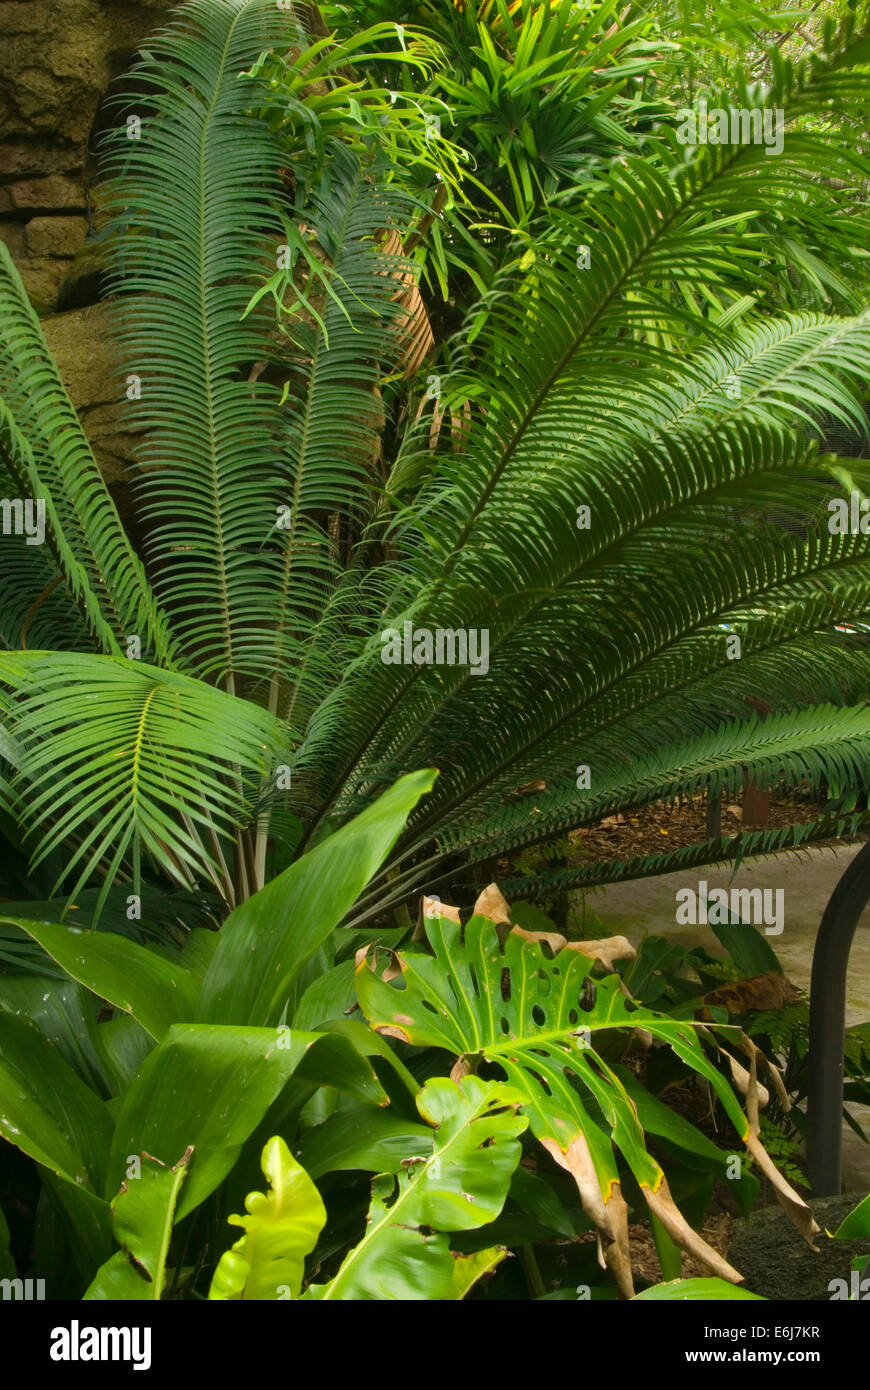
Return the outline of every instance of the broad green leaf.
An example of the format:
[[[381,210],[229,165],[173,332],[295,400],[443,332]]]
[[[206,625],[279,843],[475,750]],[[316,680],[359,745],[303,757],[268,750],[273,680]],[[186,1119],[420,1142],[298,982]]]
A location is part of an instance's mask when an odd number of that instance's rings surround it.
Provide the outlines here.
[[[44,1186],[57,1198],[70,1229],[73,1257],[82,1282],[81,1287],[85,1288],[96,1270],[110,1257],[112,1246],[111,1208],[108,1201],[97,1195],[89,1188],[69,1181],[46,1167],[41,1174]]]
[[[453,1253],[453,1266],[451,1288],[447,1298],[454,1300],[462,1300],[479,1280],[498,1266],[508,1256],[507,1248],[495,1246],[469,1254]]]
[[[642,1002],[654,1003],[658,993],[664,990],[666,982],[661,978],[672,968],[685,959],[687,953],[684,947],[660,937],[646,937],[638,950],[636,959],[628,964],[623,971],[623,977],[634,998]],[[655,990],[654,998],[647,997]]]
[[[100,1024],[95,1034],[95,1042],[114,1098],[124,1096],[132,1084],[145,1059],[155,1045],[153,1037],[129,1014],[121,1014]]]
[[[372,1106],[386,1105],[388,1098],[361,1049],[356,1048],[346,1036],[330,1031],[318,1033],[309,1032],[306,1036],[318,1038],[316,1046],[312,1046],[299,1063],[295,1073],[296,1080],[314,1082],[317,1086],[333,1087],[356,1100]],[[279,1028],[279,1039],[288,1040],[297,1034],[297,1029]]]
[[[418,1106],[421,1116],[436,1130],[417,1162],[409,1162],[397,1176],[382,1174],[374,1179],[366,1232],[329,1284],[308,1290],[311,1298],[330,1300],[438,1300],[453,1297],[454,1263],[446,1233],[472,1229],[492,1222],[500,1212],[521,1154],[518,1138],[527,1123],[517,1112],[519,1096],[513,1089],[469,1075],[457,1083],[440,1077],[430,1081],[419,1095]]]
[[[98,1025],[99,1003],[91,993],[74,980],[39,974],[10,974],[0,973],[0,1010],[25,1017],[38,1028],[86,1084],[96,1089],[110,1086],[110,1081],[100,1045],[104,1025]]]
[[[543,1178],[529,1170],[521,1164],[514,1173],[510,1189],[511,1200],[543,1226],[552,1230],[569,1239],[576,1237],[576,1232],[551,1184]]]
[[[355,980],[355,969],[353,960],[347,960],[325,971],[309,985],[303,994],[292,1016],[293,1028],[316,1030],[322,1024],[336,1018],[341,1018],[356,1003]]]
[[[334,1033],[347,1040],[359,1055],[369,1058],[381,1058],[390,1067],[412,1107],[415,1106],[420,1087],[418,1082],[390,1045],[387,1039],[373,1032],[358,1016],[351,1018],[332,1019],[322,1024],[318,1031],[324,1034]]]
[[[313,1178],[335,1171],[360,1170],[376,1173],[399,1172],[403,1164],[428,1151],[431,1144],[431,1132],[425,1125],[405,1120],[384,1110],[367,1106],[339,1112],[306,1133],[300,1145],[300,1161]]]
[[[205,1025],[174,1025],[144,1062],[118,1114],[106,1188],[108,1197],[120,1187],[129,1157],[145,1152],[169,1166],[191,1146],[196,1153],[179,1205],[177,1220],[192,1211],[230,1172],[243,1145],[303,1062],[311,1072],[318,1070],[313,1054],[323,1041],[330,1076],[338,1069],[339,1038],[272,1028],[240,1028]],[[348,1070],[358,1062],[348,1044],[344,1044]]]
[[[187,1173],[192,1151],[187,1151],[171,1169],[144,1153],[137,1156],[136,1174],[126,1178],[112,1205],[114,1235],[122,1248],[102,1266],[84,1296],[86,1300],[160,1300],[164,1289],[166,1264],[178,1195]]]
[[[86,931],[52,923],[0,918],[0,925],[7,921],[30,934],[67,973],[97,995],[130,1014],[158,1041],[173,1023],[192,1020],[195,1012],[199,990],[196,978],[179,965],[129,939],[108,932]]]
[[[870,1235],[870,1195],[868,1195],[846,1216],[834,1233],[834,1238],[853,1239]]]
[[[316,1187],[303,1167],[293,1157],[282,1138],[274,1137],[264,1147],[261,1166],[270,1186],[269,1193],[253,1192],[246,1199],[247,1216],[230,1215],[229,1223],[244,1228],[245,1235],[222,1255],[214,1275],[208,1297],[212,1300],[269,1300],[298,1298],[303,1279],[305,1258],[313,1249],[326,1220],[326,1211]]]
[[[754,1294],[739,1286],[718,1278],[699,1278],[695,1279],[679,1279],[655,1285],[635,1296],[633,1301],[764,1301],[761,1296]]]
[[[277,1020],[298,970],[347,914],[391,849],[418,800],[433,786],[437,773],[428,771],[407,774],[355,819],[325,840],[231,913],[221,929],[218,947],[204,981],[197,1021],[262,1026]]]
[[[101,1191],[112,1134],[112,1120],[104,1103],[80,1078],[34,1025],[24,1018],[0,1012],[0,1135],[65,1180],[97,1192]]]
[[[108,1108],[62,1057],[60,1053],[28,1019],[0,1012],[0,1135],[42,1165],[41,1180],[59,1199],[72,1230],[79,1265],[89,1273],[108,1257],[111,1247],[111,1210],[100,1194],[112,1139],[113,1123]]]
[[[711,929],[733,959],[738,968],[747,979],[772,971],[782,974],[782,967],[769,941],[753,924],[733,918],[726,923],[710,924]]]
[[[201,984],[213,957],[220,938],[220,932],[199,927],[190,931],[184,943],[181,953],[177,958],[179,965]],[[175,959],[174,955],[168,958]]]

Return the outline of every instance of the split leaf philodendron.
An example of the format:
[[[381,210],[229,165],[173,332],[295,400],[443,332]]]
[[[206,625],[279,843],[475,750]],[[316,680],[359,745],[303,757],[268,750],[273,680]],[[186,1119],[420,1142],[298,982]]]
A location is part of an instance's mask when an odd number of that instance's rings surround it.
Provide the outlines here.
[[[608,1263],[625,1297],[634,1295],[628,1245],[628,1208],[623,1197],[617,1153],[627,1165],[651,1211],[672,1241],[698,1258],[715,1274],[737,1283],[742,1276],[689,1225],[672,1198],[663,1169],[647,1149],[636,1107],[615,1069],[604,1059],[600,1039],[613,1029],[642,1029],[670,1048],[713,1088],[737,1133],[756,1157],[769,1162],[728,1083],[712,1064],[698,1039],[698,1025],[666,1017],[633,1002],[616,972],[593,980],[595,960],[609,961],[626,949],[623,940],[569,943],[556,933],[532,933],[513,926],[501,944],[495,922],[481,912],[489,909],[502,922],[510,921],[510,911],[493,887],[482,896],[471,920],[462,929],[456,912],[428,901],[423,920],[432,955],[402,950],[397,954],[398,978],[382,979],[367,956],[357,967],[360,1003],[373,1028],[410,1044],[447,1049],[459,1059],[454,1074],[495,1062],[522,1098],[532,1132],[557,1163],[574,1176],[584,1209],[600,1233]],[[814,1230],[805,1202],[780,1179],[781,1192]]]

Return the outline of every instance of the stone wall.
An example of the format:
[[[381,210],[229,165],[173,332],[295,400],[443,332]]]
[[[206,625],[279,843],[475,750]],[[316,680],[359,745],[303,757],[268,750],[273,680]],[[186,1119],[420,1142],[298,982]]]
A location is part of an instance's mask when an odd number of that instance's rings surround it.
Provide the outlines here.
[[[97,256],[93,243],[93,206],[89,188],[95,172],[93,138],[100,125],[100,109],[112,81],[128,68],[133,53],[176,0],[0,0],[0,237],[9,248],[34,306],[43,318],[46,335],[108,482],[122,482],[131,442],[125,435],[113,354],[107,338],[104,308],[98,304],[100,285]]]
[[[0,235],[12,253],[34,305],[41,315],[75,307],[97,298],[96,276],[89,272],[87,238],[92,225],[89,186],[93,173],[92,136],[109,83],[127,68],[133,52],[173,0],[15,0],[0,0]]]

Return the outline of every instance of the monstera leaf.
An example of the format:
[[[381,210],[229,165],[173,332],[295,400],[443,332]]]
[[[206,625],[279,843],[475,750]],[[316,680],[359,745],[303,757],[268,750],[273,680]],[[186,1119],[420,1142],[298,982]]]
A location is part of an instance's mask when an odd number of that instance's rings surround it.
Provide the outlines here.
[[[442,1078],[431,1079],[416,1100],[420,1115],[435,1128],[429,1143],[422,1142],[420,1155],[406,1160],[399,1175],[381,1174],[374,1179],[365,1235],[345,1259],[331,1283],[309,1288],[307,1296],[320,1300],[460,1300],[476,1281],[504,1257],[505,1251],[493,1247],[469,1257],[452,1253],[447,1233],[475,1229],[494,1221],[501,1211],[521,1155],[518,1138],[528,1123],[518,1112],[522,1096],[509,1087],[468,1075],[458,1082]]]
[[[349,1252],[332,1282],[309,1288],[303,1297],[318,1300],[459,1300],[508,1254],[496,1246],[467,1255],[451,1252],[446,1232],[474,1229],[494,1220],[501,1210],[522,1151],[516,1137],[526,1128],[526,1120],[518,1114],[521,1097],[507,1087],[468,1076],[460,1084],[440,1077],[430,1081],[417,1098],[418,1111],[434,1130],[418,1126],[420,1152],[404,1160],[399,1176],[384,1172],[373,1179],[371,1204],[364,1238]],[[219,1261],[209,1293],[209,1300],[298,1299],[303,1280],[305,1258],[314,1248],[327,1216],[317,1188],[279,1136],[263,1149],[262,1168],[271,1185],[268,1194],[256,1192],[246,1197],[247,1216],[230,1216],[230,1223],[243,1227],[246,1233]]]
[[[497,1063],[508,1081],[524,1098],[523,1106],[535,1137],[576,1180],[585,1211],[597,1226],[607,1259],[624,1297],[634,1296],[628,1249],[628,1207],[621,1193],[618,1152],[635,1178],[650,1209],[677,1245],[695,1255],[712,1273],[735,1283],[742,1277],[690,1227],[673,1200],[662,1168],[648,1151],[636,1108],[622,1080],[596,1049],[595,1043],[606,1030],[642,1028],[672,1049],[713,1087],[740,1137],[767,1170],[769,1163],[730,1087],[705,1054],[693,1024],[663,1017],[630,1001],[618,974],[592,979],[595,958],[610,968],[613,942],[567,943],[561,936],[510,929],[502,944],[494,921],[477,912],[463,929],[445,914],[456,910],[429,906],[423,916],[432,955],[403,951],[396,956],[400,974],[388,982],[380,977],[368,956],[358,964],[357,981],[360,1003],[373,1028],[413,1044],[447,1049],[461,1059],[453,1075],[476,1069],[480,1062]],[[505,903],[498,893],[488,890],[478,904],[503,921],[509,920]]]

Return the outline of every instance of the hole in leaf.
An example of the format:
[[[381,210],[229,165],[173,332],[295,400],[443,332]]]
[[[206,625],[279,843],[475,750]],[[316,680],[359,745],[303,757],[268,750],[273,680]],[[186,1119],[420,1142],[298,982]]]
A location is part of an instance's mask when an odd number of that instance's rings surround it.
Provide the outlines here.
[[[584,982],[583,988],[579,996],[578,1001],[580,1009],[585,1012],[591,1011],[595,1007],[596,993],[596,987],[594,982],[591,978],[587,978]]]
[[[530,1070],[528,1074],[532,1076],[542,1088],[548,1096],[551,1094],[550,1088],[544,1078],[537,1072]]]

